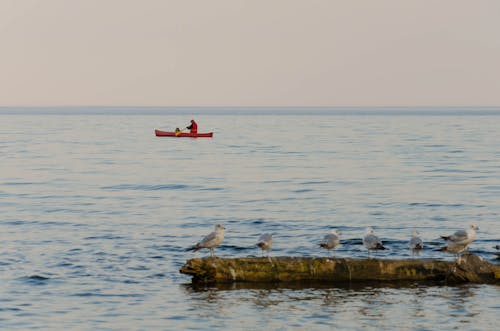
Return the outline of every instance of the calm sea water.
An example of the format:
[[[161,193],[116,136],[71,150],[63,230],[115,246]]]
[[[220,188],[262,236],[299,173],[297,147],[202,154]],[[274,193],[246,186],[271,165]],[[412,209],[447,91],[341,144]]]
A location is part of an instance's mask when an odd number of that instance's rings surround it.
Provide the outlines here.
[[[444,329],[495,330],[500,310],[499,287],[488,285],[449,286],[372,284],[346,287],[282,285],[270,287],[240,284],[202,288],[192,287],[189,278],[178,271],[188,258],[207,256],[207,250],[195,253],[183,251],[220,223],[226,226],[226,238],[215,254],[225,257],[260,256],[255,243],[261,232],[274,232],[274,246],[270,256],[325,256],[317,244],[332,227],[342,230],[342,242],[335,255],[342,257],[367,257],[360,241],[366,227],[373,226],[389,249],[378,256],[390,259],[411,257],[406,245],[412,230],[419,230],[426,246],[422,258],[454,259],[433,250],[443,243],[437,238],[474,223],[480,227],[478,237],[469,250],[496,264],[494,245],[500,244],[500,116],[493,114],[417,113],[405,117],[381,111],[341,112],[315,111],[313,116],[305,110],[268,115],[226,111],[214,112],[199,110],[196,116],[201,131],[215,131],[214,139],[155,138],[153,128],[171,129],[188,125],[192,110],[147,113],[94,111],[59,109],[32,111],[17,109],[0,112],[0,328],[11,330],[129,330],[229,329],[234,330],[387,329]]]

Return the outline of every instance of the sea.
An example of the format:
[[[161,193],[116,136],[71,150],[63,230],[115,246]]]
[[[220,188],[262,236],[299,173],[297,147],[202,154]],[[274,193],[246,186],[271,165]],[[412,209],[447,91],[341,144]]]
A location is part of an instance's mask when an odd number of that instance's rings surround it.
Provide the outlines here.
[[[274,240],[269,256],[325,257],[329,254],[317,245],[333,228],[341,231],[341,243],[334,253],[336,257],[365,258],[369,255],[361,243],[367,227],[372,227],[388,249],[375,254],[377,259],[435,259],[453,261],[455,257],[437,250],[445,243],[440,237],[475,224],[479,229],[469,251],[492,263],[499,263],[495,246],[500,244],[500,108],[449,107],[441,108],[353,107],[337,108],[277,107],[6,107],[0,108],[0,330],[487,330],[497,329],[500,311],[500,287],[496,285],[405,284],[389,283],[345,284],[256,284],[192,285],[190,277],[178,271],[191,258],[209,256],[209,250],[185,251],[221,223],[226,228],[224,241],[214,252],[220,258],[262,256],[255,244],[261,233],[272,233]],[[154,128],[170,131],[187,126],[195,118],[201,132],[214,132],[213,138],[183,138],[155,137]],[[408,248],[408,240],[415,229],[424,241],[424,250],[416,258]]]

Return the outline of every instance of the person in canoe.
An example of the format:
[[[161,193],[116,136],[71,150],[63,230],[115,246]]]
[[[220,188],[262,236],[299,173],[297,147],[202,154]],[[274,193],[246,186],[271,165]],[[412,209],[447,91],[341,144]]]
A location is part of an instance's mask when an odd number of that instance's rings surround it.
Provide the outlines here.
[[[186,129],[189,129],[192,134],[194,133],[195,135],[197,132],[198,126],[196,122],[193,119],[189,122],[191,122],[191,125],[187,126]]]
[[[178,127],[175,129],[175,136],[180,136],[182,132]]]

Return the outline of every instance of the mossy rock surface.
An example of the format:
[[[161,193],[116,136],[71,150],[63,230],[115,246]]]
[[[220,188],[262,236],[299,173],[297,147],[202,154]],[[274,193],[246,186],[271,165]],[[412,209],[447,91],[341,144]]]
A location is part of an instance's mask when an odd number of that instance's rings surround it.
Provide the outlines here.
[[[285,282],[316,281],[324,283],[369,282],[413,281],[422,282],[471,283],[500,283],[500,266],[489,263],[475,255],[469,254],[462,256],[459,262],[424,259],[409,259],[399,260],[375,259],[323,258],[295,257],[231,258],[223,258],[213,257],[189,259],[179,272],[193,276],[193,282],[218,283],[245,282]]]

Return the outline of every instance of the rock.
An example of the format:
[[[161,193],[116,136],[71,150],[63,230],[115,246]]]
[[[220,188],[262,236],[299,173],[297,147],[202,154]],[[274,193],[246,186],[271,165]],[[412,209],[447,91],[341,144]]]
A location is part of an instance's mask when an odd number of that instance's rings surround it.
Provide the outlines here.
[[[303,282],[340,283],[363,282],[433,282],[456,283],[500,283],[500,266],[489,263],[476,255],[464,254],[458,262],[423,259],[410,259],[398,260],[376,259],[324,258],[296,257],[250,258],[223,258],[213,257],[189,259],[179,272],[192,276],[193,283],[269,282]]]

